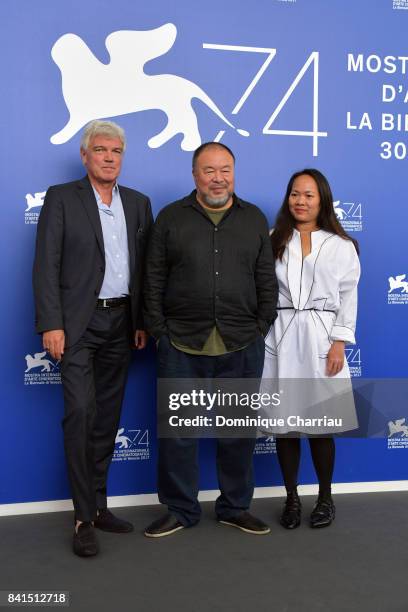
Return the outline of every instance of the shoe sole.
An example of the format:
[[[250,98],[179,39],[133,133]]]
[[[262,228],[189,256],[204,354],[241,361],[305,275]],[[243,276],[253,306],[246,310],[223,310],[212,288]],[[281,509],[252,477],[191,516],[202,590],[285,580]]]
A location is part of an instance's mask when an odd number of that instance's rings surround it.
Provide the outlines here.
[[[255,535],[265,535],[269,533],[270,533],[270,528],[260,531],[256,531],[245,528],[234,523],[229,522],[224,520],[219,520],[218,522],[222,524],[234,527],[241,530],[247,533]]]
[[[105,532],[112,533],[130,533],[135,530],[134,529],[133,527],[130,529],[124,530],[118,531],[120,530],[111,529],[94,524],[94,526],[95,528]]]
[[[92,557],[97,555],[99,551],[92,552],[88,552],[84,553],[85,552],[79,552],[75,550],[73,551],[76,556],[83,557],[83,558]]]
[[[313,529],[317,529],[324,528],[329,526],[333,523],[334,519],[334,516],[333,519],[326,523],[320,524],[314,524],[310,523],[310,527]]]
[[[285,523],[281,521],[280,520],[280,525],[284,528],[288,530],[292,530],[297,528],[300,526],[301,522],[301,521],[295,523],[294,525],[290,525],[290,526]]]
[[[169,531],[158,533],[156,534],[150,533],[146,531],[144,533],[145,536],[151,538],[158,538],[167,536],[172,534],[180,530],[184,529],[184,526],[181,525]]]

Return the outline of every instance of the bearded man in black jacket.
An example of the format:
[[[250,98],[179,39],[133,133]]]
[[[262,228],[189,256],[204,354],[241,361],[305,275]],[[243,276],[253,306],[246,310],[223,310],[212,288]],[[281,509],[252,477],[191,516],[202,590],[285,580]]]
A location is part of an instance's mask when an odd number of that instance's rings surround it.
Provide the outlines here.
[[[159,214],[152,231],[148,247],[145,286],[145,326],[158,342],[158,378],[238,378],[259,379],[262,375],[264,356],[264,338],[275,318],[278,291],[273,257],[266,218],[256,206],[240,199],[234,192],[234,155],[228,147],[211,141],[200,146],[193,155],[193,177],[197,188],[190,195],[165,207]],[[197,499],[198,489],[197,438],[159,438],[158,492],[160,501],[168,507],[168,513],[144,530],[147,537],[162,537],[199,522],[201,510]],[[254,489],[252,457],[256,440],[254,436],[243,438],[232,437],[217,439],[217,471],[221,494],[216,501],[215,510],[218,521],[256,535],[268,533],[270,527],[248,512]]]

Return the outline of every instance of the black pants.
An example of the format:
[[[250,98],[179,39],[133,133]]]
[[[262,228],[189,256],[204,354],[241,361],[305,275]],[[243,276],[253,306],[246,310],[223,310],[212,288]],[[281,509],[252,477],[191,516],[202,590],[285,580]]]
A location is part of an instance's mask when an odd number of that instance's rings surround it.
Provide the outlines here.
[[[168,510],[185,526],[194,525],[200,519],[201,509],[197,499],[199,479],[198,458],[198,438],[160,438],[159,443],[158,480],[158,492],[160,502],[168,506]],[[158,350],[158,378],[260,378],[263,370],[264,356],[264,341],[261,336],[244,349],[216,357],[189,355],[173,347],[168,337],[164,336],[160,340]],[[221,438],[217,440],[216,466],[221,495],[217,498],[215,508],[217,518],[228,519],[248,509],[253,495],[254,484],[252,459],[256,438]]]
[[[113,452],[120,416],[130,357],[130,333],[131,329],[129,307],[124,305],[116,308],[96,309],[86,331],[76,344],[66,349],[61,364],[61,371],[64,394],[65,416],[63,420],[64,441],[68,473],[71,486],[76,520],[91,521],[95,519],[97,509],[106,508],[106,491],[107,475]]]

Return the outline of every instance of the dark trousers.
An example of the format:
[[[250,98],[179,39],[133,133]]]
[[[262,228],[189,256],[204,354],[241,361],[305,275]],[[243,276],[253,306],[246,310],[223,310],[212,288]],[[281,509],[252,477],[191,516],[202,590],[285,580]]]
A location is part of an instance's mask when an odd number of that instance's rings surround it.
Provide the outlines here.
[[[129,307],[125,305],[116,308],[96,309],[87,329],[78,342],[65,350],[61,365],[61,371],[64,394],[65,415],[63,420],[64,442],[68,473],[71,486],[76,520],[91,521],[95,519],[97,509],[107,508],[107,474],[113,453],[125,387],[130,356],[130,333],[131,329]]]
[[[168,506],[168,510],[185,526],[192,526],[200,520],[201,509],[197,499],[199,478],[198,459],[198,438],[159,438],[158,478],[158,492],[160,502]],[[168,337],[164,336],[160,340],[158,348],[158,378],[260,378],[263,370],[264,354],[264,341],[261,336],[244,349],[216,357],[189,355],[173,347]],[[216,463],[220,494],[216,501],[215,508],[218,519],[230,518],[248,509],[253,495],[254,484],[252,459],[256,438],[218,438],[217,443]]]

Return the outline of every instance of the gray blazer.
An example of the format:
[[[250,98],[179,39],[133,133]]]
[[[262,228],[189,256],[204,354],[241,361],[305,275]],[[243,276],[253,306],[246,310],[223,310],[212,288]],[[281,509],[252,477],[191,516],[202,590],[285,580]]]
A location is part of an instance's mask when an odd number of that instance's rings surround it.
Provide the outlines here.
[[[33,280],[36,314],[35,321],[37,333],[57,329],[65,329],[65,346],[73,345],[83,334],[93,314],[102,284],[105,270],[105,256],[102,229],[95,197],[89,180],[87,176],[81,180],[50,187],[47,191],[38,224],[35,257],[33,271]],[[130,275],[130,294],[133,329],[144,329],[142,315],[142,290],[145,246],[148,233],[152,224],[152,212],[149,198],[141,193],[118,185],[126,220],[128,240]]]

